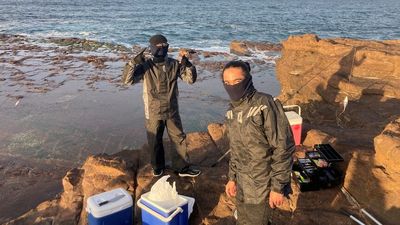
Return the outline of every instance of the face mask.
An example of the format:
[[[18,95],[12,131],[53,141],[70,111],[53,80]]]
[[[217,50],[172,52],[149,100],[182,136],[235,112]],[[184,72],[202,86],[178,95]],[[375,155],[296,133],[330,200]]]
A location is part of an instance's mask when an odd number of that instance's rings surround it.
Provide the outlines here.
[[[224,87],[226,90],[232,101],[238,101],[254,90],[254,87],[252,82],[252,78],[251,76],[247,76],[246,78],[239,83],[234,85],[228,85],[224,83]]]
[[[150,50],[152,55],[157,58],[163,58],[167,55],[168,51],[168,49],[169,45],[167,44],[166,46],[158,47],[154,45],[151,44],[150,46]]]

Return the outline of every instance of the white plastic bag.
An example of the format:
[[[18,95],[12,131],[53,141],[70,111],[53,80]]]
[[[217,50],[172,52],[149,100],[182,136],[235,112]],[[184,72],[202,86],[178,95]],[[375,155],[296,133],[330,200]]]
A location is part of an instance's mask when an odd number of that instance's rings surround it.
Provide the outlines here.
[[[188,218],[190,218],[190,216],[193,211],[194,203],[195,203],[195,199],[191,197],[181,195],[181,197],[182,197],[188,201]]]
[[[167,179],[171,176],[167,175],[159,179],[152,187],[149,195],[149,199],[153,201],[160,202],[168,202],[174,204],[178,204],[179,200],[178,194],[176,190],[176,185],[174,181],[172,187],[168,181],[167,183]]]

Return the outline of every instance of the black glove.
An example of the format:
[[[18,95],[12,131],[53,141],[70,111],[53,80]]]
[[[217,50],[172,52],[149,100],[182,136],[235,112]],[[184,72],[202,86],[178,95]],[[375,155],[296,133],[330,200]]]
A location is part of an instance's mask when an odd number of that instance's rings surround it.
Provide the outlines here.
[[[145,49],[142,49],[140,53],[136,56],[135,56],[133,60],[135,63],[136,64],[141,64],[145,62],[145,58],[143,54],[147,48],[143,48]]]
[[[191,67],[192,65],[192,64],[186,56],[184,55],[183,57],[182,55],[181,64],[182,65],[186,67]]]

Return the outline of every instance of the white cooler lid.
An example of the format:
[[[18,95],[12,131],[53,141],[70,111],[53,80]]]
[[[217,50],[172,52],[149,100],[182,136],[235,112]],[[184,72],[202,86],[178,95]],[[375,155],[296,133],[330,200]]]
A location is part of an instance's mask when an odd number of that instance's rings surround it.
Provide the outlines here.
[[[290,125],[295,125],[302,124],[302,120],[303,120],[301,116],[295,112],[293,111],[289,111],[285,112],[285,113]]]
[[[133,201],[131,195],[125,190],[121,188],[118,188],[113,190],[105,192],[92,196],[87,199],[87,206],[86,211],[96,218],[104,217],[114,213],[114,212],[118,212],[130,207],[133,205]]]
[[[154,201],[150,199],[149,200],[149,196],[150,192],[146,192],[148,193],[142,194],[141,199],[149,203],[156,208],[163,212],[168,214],[169,213],[175,210],[176,210],[177,207],[180,207],[188,203],[188,200],[180,195],[178,195],[179,201],[178,199],[178,203],[176,203],[168,201]]]

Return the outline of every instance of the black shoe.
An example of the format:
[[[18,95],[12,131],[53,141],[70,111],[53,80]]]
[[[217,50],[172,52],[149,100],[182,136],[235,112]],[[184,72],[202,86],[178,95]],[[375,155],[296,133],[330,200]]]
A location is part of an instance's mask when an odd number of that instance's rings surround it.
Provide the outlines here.
[[[163,175],[164,174],[164,170],[162,169],[153,169],[153,177],[159,177]]]
[[[202,172],[198,169],[197,169],[190,167],[186,167],[182,169],[178,173],[180,177],[196,177],[200,175],[201,173]]]

